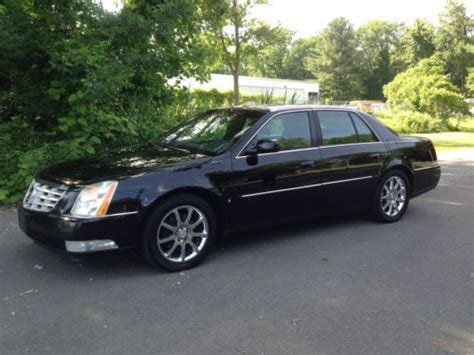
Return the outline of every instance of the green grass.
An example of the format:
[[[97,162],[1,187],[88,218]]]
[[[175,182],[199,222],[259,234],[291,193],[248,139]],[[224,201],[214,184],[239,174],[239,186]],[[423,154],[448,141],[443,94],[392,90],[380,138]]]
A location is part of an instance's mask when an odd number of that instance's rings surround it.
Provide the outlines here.
[[[413,136],[420,136],[429,138],[434,144],[437,151],[438,152],[457,150],[463,149],[474,148],[474,127],[472,132],[445,132],[441,133],[419,134],[410,134]]]
[[[462,122],[461,123],[459,126],[459,130],[462,132],[469,132],[474,133],[474,117],[472,118],[470,118]]]

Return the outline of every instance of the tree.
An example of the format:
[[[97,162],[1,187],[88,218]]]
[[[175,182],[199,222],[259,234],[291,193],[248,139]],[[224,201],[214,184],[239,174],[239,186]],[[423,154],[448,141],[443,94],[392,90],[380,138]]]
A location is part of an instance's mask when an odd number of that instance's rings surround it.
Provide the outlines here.
[[[407,66],[412,66],[417,64],[422,59],[427,58],[433,55],[435,51],[435,27],[430,23],[420,19],[416,19],[412,25],[412,26],[405,29],[402,39],[403,55],[403,59]]]
[[[346,18],[337,18],[329,23],[319,36],[318,40],[319,46],[317,52],[307,58],[306,67],[320,83],[322,88],[322,95],[325,99],[346,101],[354,99],[362,95],[362,86],[360,72],[360,53],[357,48],[358,44],[355,32],[351,23]]]
[[[291,44],[293,36],[293,32],[284,27],[280,26],[273,27],[262,22],[255,30],[256,36],[264,41],[259,51],[246,57],[242,62],[242,68],[241,72],[245,75],[275,78],[283,78],[285,75],[285,66],[288,62],[289,58]]]
[[[110,14],[103,11],[100,6],[91,0],[25,2],[12,0],[7,0],[5,13],[0,18],[0,49],[2,53],[0,60],[2,86],[7,88],[12,112],[39,128],[53,130],[59,126],[62,132],[76,136],[97,134],[101,131],[110,137],[116,128],[126,132],[130,127],[125,122],[133,118],[148,116],[168,99],[170,91],[167,82],[169,78],[183,76],[205,76],[207,69],[206,62],[209,52],[202,40],[203,28],[207,20],[201,15],[208,4],[204,1],[181,0],[172,2],[129,0],[118,14]]]
[[[464,100],[458,89],[452,84],[444,73],[443,62],[438,57],[434,56],[429,58],[423,59],[415,66],[397,75],[393,81],[384,87],[384,92],[390,105],[400,106],[420,112],[432,115],[436,119],[440,119],[448,128],[448,119],[452,116],[456,116],[468,114],[469,110],[469,106]]]
[[[263,22],[250,18],[250,10],[256,5],[265,4],[266,0],[215,0],[211,9],[211,18],[220,19],[212,28],[212,33],[220,47],[222,59],[225,65],[233,76],[234,98],[234,104],[238,105],[240,100],[239,89],[239,75],[241,74],[242,66],[246,59],[259,53],[264,49],[274,44],[275,37],[282,31],[282,27],[272,28]]]
[[[474,58],[473,41],[472,36],[467,35],[474,25],[474,21],[466,13],[466,8],[461,0],[447,0],[445,7],[439,18],[440,26],[436,35],[436,47],[438,55],[442,58],[445,64],[445,69],[451,81],[462,90],[465,91],[465,84],[467,73],[467,68],[474,65]]]
[[[318,38],[320,38],[316,36],[306,38],[301,38],[297,40],[292,44],[287,57],[286,62],[284,66],[284,73],[281,78],[284,78],[298,80],[306,80],[314,78],[313,74],[308,70],[306,68],[306,62],[308,57],[317,55],[315,54],[319,46],[318,43]]]
[[[402,70],[402,64],[400,58],[400,40],[402,29],[402,24],[395,22],[389,22],[377,20],[373,20],[366,23],[359,28],[357,32],[359,42],[362,80],[364,88],[364,97],[370,99],[383,99],[383,86],[392,80],[396,74]]]
[[[473,96],[474,98],[474,68],[469,68],[468,71],[469,71],[468,76],[466,82],[467,96],[472,98]]]
[[[49,164],[105,150],[154,138],[171,123],[160,115],[162,108],[171,101],[173,92],[167,79],[183,76],[205,77],[208,70],[209,49],[204,34],[212,19],[204,17],[213,0],[186,0],[164,1],[127,0],[122,10],[115,14],[107,13],[93,0],[51,0],[35,1],[3,0],[0,12],[0,202],[16,200],[31,180],[31,176]]]

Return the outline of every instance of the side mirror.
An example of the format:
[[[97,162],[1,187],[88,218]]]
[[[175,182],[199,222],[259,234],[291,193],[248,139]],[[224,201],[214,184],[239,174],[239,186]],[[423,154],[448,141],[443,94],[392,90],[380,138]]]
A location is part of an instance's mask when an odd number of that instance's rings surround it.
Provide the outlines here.
[[[262,140],[257,141],[256,145],[247,151],[247,154],[253,155],[258,154],[267,153],[278,152],[280,149],[280,147],[277,141],[277,140],[266,139],[262,139]]]

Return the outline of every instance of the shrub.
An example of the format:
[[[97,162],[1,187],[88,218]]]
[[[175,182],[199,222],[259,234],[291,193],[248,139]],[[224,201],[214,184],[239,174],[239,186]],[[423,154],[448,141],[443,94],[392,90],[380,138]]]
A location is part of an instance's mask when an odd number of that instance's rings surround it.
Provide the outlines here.
[[[175,126],[182,120],[198,112],[211,108],[230,106],[232,101],[232,92],[201,91],[174,90],[168,99],[170,103],[155,111],[155,114],[142,115],[143,110],[148,110],[143,107],[139,110],[130,110],[122,115],[118,115],[112,111],[108,112],[99,108],[86,108],[88,115],[84,117],[63,117],[59,119],[57,130],[41,131],[22,119],[13,119],[6,123],[0,123],[0,203],[14,203],[20,201],[33,176],[49,165],[65,160],[80,158],[92,154],[99,154],[128,145],[139,144],[156,138],[169,129]],[[275,98],[270,95],[242,95],[242,102],[267,103],[282,102],[282,98]],[[79,96],[73,100],[81,100]]]
[[[469,114],[469,104],[464,99],[462,95],[456,92],[451,91],[444,88],[433,88],[422,93],[421,98],[421,103],[422,111],[442,119],[448,128],[449,128],[448,118],[453,117],[461,117]]]
[[[201,78],[207,74],[210,44],[203,40],[206,19],[203,14],[205,3],[196,1],[170,1],[158,6],[145,1],[127,1],[120,12],[113,14],[104,11],[96,1],[27,1],[5,0],[0,7],[0,132],[0,203],[18,201],[32,176],[47,165],[63,160],[76,158],[153,138],[171,124],[160,111],[173,100],[173,89],[168,84],[168,79],[181,76]]]
[[[426,113],[422,113],[410,110],[397,109],[399,110],[388,110],[375,113],[376,117],[383,121],[388,126],[399,133],[420,133],[439,132],[445,130],[445,122]]]
[[[233,95],[232,91],[222,92],[213,89],[209,91],[199,90],[188,91],[190,90],[176,90],[173,95],[172,103],[162,108],[160,116],[166,117],[167,127],[176,125],[179,120],[190,116],[196,113],[207,109],[231,106],[233,101]],[[274,97],[271,91],[265,94],[259,94],[249,95],[241,94],[241,101],[242,105],[275,104],[280,103],[281,105],[292,98]]]
[[[434,56],[429,58],[421,60],[417,65],[397,75],[394,80],[384,87],[384,93],[389,104],[396,107],[404,107],[409,110],[428,114],[432,116],[434,121],[432,124],[424,124],[424,126],[432,126],[437,127],[441,124],[442,128],[449,129],[449,119],[454,116],[461,116],[469,114],[469,105],[464,101],[463,97],[458,90],[448,79],[444,73],[443,64],[439,58]],[[420,117],[412,120],[412,122],[423,120]]]

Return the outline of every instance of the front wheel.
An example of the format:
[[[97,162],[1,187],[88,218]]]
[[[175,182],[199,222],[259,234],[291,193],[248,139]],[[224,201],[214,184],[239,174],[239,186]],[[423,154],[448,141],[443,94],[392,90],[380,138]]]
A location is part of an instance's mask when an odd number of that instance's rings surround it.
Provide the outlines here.
[[[393,170],[385,175],[381,180],[378,185],[372,206],[372,213],[377,220],[387,223],[398,221],[405,213],[408,206],[410,193],[410,185],[407,177],[401,170]]]
[[[142,238],[142,251],[147,261],[153,265],[162,267],[170,271],[178,271],[194,267],[203,260],[214,242],[216,234],[216,225],[213,210],[206,201],[194,195],[185,194],[172,197],[164,201],[153,210],[148,218]]]

